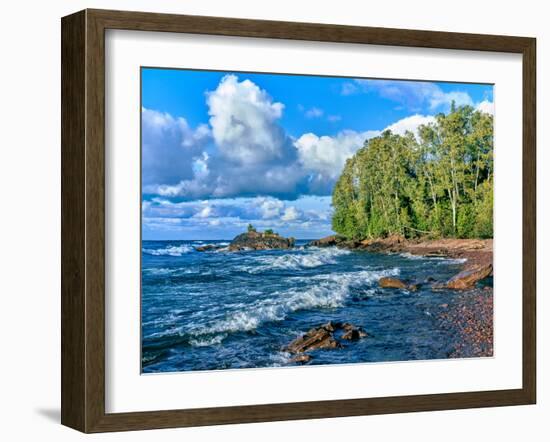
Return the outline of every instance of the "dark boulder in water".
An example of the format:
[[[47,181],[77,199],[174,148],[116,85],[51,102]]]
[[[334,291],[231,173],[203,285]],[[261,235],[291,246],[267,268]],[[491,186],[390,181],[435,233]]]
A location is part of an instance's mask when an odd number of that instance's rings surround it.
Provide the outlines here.
[[[337,235],[332,235],[319,239],[310,241],[307,245],[309,246],[320,247],[329,247],[336,246],[345,241],[345,238],[341,236]]]
[[[321,327],[312,329],[302,336],[294,340],[288,345],[287,350],[292,353],[300,353],[320,349],[329,349],[338,348],[340,345],[334,338],[331,331]]]
[[[287,238],[281,236],[275,233],[264,233],[254,231],[250,231],[245,233],[241,234],[234,238],[228,248],[232,251],[247,250],[258,250],[281,249],[288,249],[294,247],[295,239],[291,237]]]
[[[348,323],[346,323],[342,325],[344,332],[341,337],[341,339],[346,340],[356,340],[368,337],[368,334],[361,328]]]
[[[352,250],[361,248],[362,244],[360,240],[346,239],[345,237],[338,235],[332,235],[319,239],[310,241],[306,246],[313,247],[338,247]]]
[[[207,245],[195,247],[195,250],[199,252],[215,251],[223,248],[223,246],[217,245],[209,244]]]
[[[285,349],[292,353],[302,353],[322,349],[333,349],[342,348],[342,344],[335,338],[335,332],[342,331],[340,339],[351,341],[367,337],[368,335],[361,327],[357,327],[349,323],[343,323],[330,321],[318,327],[313,328],[303,335],[291,342]],[[300,360],[299,362],[304,362]]]

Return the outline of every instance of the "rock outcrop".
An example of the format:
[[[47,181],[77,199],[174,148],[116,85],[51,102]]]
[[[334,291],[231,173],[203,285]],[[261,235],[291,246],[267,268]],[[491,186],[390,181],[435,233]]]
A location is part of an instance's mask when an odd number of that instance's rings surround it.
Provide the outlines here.
[[[293,247],[295,242],[294,238],[285,238],[275,233],[262,233],[254,231],[250,231],[236,236],[227,248],[231,251],[250,250],[288,249]]]
[[[327,247],[336,246],[345,241],[345,238],[341,236],[337,235],[332,235],[319,239],[310,241],[307,245],[309,246],[320,247]]]
[[[300,337],[291,342],[286,349],[292,353],[300,353],[320,349],[330,349],[337,348],[341,345],[334,339],[333,335],[334,329],[330,322],[329,324],[312,329]]]
[[[341,335],[341,339],[346,340],[352,340],[352,341],[368,337],[368,334],[361,328],[345,322],[342,326],[343,331],[345,332]]]
[[[368,334],[361,328],[349,323],[343,323],[331,321],[318,327],[313,328],[290,343],[285,350],[296,355],[290,361],[300,363],[308,363],[312,358],[312,356],[304,353],[316,350],[337,349],[343,347],[342,343],[337,340],[353,341],[368,337]]]
[[[306,246],[315,247],[338,247],[350,249],[357,249],[361,247],[361,242],[357,240],[349,239],[339,235],[332,235],[319,239],[310,241]]]
[[[195,250],[199,252],[203,252],[214,251],[224,248],[224,246],[209,244],[207,245],[195,247]]]
[[[397,278],[389,277],[383,277],[377,282],[381,288],[404,289],[404,290],[415,291],[419,289],[419,285],[415,283],[410,283],[406,281],[401,280]]]
[[[492,264],[479,264],[465,269],[453,277],[445,284],[445,288],[457,290],[466,290],[474,288],[477,282],[488,277],[492,274],[493,268]]]

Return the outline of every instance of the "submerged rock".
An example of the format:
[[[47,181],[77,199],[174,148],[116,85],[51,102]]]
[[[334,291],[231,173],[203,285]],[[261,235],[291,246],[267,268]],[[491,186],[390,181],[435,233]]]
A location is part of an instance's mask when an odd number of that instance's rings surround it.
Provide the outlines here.
[[[462,271],[447,281],[444,288],[459,290],[465,290],[474,288],[477,282],[488,277],[492,274],[493,268],[492,264],[482,264],[470,267]]]
[[[233,239],[228,248],[230,251],[247,250],[258,250],[281,249],[293,248],[295,241],[293,237],[287,238],[281,236],[275,233],[264,233],[254,231],[250,231],[239,235]]]
[[[418,290],[420,284],[411,283],[401,280],[397,278],[389,277],[382,277],[378,282],[379,286],[382,288],[405,289],[405,290],[414,291]]]

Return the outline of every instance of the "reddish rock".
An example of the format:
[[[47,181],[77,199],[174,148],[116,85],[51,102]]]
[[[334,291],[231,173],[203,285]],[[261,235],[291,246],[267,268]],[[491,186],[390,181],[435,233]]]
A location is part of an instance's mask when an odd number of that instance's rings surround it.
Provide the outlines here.
[[[342,346],[335,338],[335,333],[339,330],[343,331],[339,339],[346,340],[356,340],[364,338],[369,335],[361,328],[349,323],[343,323],[330,321],[318,327],[313,328],[303,335],[291,342],[285,349],[287,352],[298,354],[320,349],[330,349],[341,348]],[[300,359],[298,362],[302,362]]]
[[[492,264],[482,264],[470,267],[457,274],[446,283],[445,287],[449,289],[460,290],[465,290],[474,288],[476,283],[481,280],[486,278],[492,274],[493,268]]]
[[[410,284],[397,278],[389,277],[382,277],[378,282],[380,287],[383,288],[406,289],[405,290],[415,291],[418,290],[419,286],[418,284]]]
[[[322,327],[310,330],[304,335],[294,340],[288,345],[287,350],[292,353],[300,353],[313,350],[322,349],[329,349],[338,348],[340,345],[333,337],[331,332]]]
[[[403,281],[396,278],[388,277],[382,277],[378,282],[379,286],[382,288],[388,288],[405,289],[407,288],[407,284]]]

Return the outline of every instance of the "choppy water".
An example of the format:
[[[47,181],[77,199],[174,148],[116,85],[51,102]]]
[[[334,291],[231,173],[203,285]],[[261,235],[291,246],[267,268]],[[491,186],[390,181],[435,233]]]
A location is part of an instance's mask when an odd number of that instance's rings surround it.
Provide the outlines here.
[[[281,350],[286,344],[312,327],[330,321],[347,321],[364,328],[371,336],[359,341],[347,343],[343,349],[315,351],[311,364],[331,364],[447,358],[456,339],[452,331],[441,327],[436,314],[443,303],[452,305],[460,296],[450,291],[434,292],[426,288],[413,293],[403,290],[378,289],[377,282],[383,275],[420,280],[431,277],[441,281],[459,272],[461,263],[457,260],[415,257],[408,255],[387,255],[333,248],[304,248],[305,241],[298,241],[297,248],[289,250],[230,252],[226,251],[198,252],[193,247],[208,244],[229,244],[221,241],[142,241],[142,369],[143,373],[285,366],[292,365],[290,355]]]

